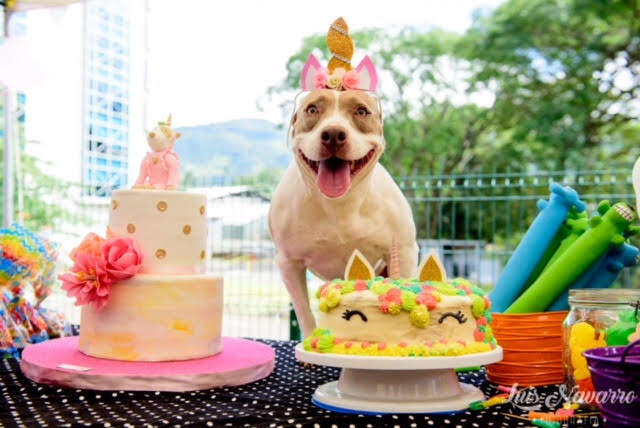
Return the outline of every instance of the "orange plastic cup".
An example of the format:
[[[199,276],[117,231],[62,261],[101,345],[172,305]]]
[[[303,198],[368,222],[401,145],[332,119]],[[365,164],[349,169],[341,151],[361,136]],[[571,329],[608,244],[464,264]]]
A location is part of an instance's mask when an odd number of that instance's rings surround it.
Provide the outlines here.
[[[562,324],[567,314],[565,311],[523,314],[493,314],[492,330],[497,342],[503,349],[503,361],[487,366],[488,379],[495,383],[509,385],[516,383],[526,386],[536,386],[564,383],[563,345],[562,340],[563,335]]]

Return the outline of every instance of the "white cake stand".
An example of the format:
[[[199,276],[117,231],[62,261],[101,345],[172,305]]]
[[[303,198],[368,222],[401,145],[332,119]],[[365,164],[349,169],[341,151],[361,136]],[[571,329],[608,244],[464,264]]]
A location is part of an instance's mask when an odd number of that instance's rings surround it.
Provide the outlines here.
[[[295,349],[296,358],[303,362],[320,365],[342,368],[339,380],[324,384],[317,388],[312,398],[313,403],[324,409],[345,413],[369,414],[400,413],[452,413],[466,409],[471,402],[484,399],[483,393],[477,388],[468,384],[460,383],[454,369],[489,364],[502,360],[502,348],[498,347],[489,352],[452,357],[373,357],[310,352],[304,350],[303,345],[299,344]]]

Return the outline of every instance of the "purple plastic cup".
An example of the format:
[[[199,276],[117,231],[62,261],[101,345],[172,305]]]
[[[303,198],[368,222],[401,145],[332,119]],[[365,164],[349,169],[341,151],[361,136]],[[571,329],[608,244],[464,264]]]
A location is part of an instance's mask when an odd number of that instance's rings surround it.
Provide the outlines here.
[[[598,395],[599,406],[604,418],[606,427],[610,428],[625,427],[640,427],[640,339],[626,346],[597,348],[588,350],[583,353],[587,360],[593,383]]]

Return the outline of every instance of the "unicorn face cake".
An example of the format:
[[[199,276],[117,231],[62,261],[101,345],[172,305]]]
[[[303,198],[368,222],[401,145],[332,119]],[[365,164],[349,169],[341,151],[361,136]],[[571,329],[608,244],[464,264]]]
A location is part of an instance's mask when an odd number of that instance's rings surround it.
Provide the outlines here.
[[[70,255],[74,263],[71,271],[61,276],[63,287],[82,307],[79,349],[85,354],[101,358],[131,361],[160,361],[202,358],[218,353],[222,348],[221,334],[223,289],[222,278],[205,274],[207,229],[206,196],[173,190],[179,177],[179,160],[172,147],[179,135],[170,129],[170,119],[148,135],[152,150],[143,161],[140,176],[133,190],[120,189],[113,192],[106,238],[90,233]]]
[[[338,279],[324,284],[318,291],[319,305],[318,328],[304,342],[305,349],[309,351],[369,356],[453,356],[491,351],[496,345],[489,324],[491,320],[490,301],[481,289],[465,279],[447,280],[442,266],[435,255],[431,255],[421,266],[419,279],[399,279],[374,277],[373,270],[366,259],[356,250],[347,267],[344,280]]]

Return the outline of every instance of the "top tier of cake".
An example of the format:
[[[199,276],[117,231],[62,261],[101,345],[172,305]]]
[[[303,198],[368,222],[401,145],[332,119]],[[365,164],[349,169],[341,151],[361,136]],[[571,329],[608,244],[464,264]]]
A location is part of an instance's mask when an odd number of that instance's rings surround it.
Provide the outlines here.
[[[113,192],[108,229],[109,235],[122,236],[132,236],[137,240],[145,257],[141,273],[150,274],[192,274],[205,272],[207,231],[206,196],[178,191],[150,190],[135,190],[117,190]]]

